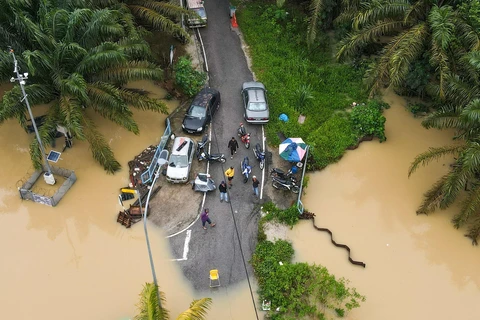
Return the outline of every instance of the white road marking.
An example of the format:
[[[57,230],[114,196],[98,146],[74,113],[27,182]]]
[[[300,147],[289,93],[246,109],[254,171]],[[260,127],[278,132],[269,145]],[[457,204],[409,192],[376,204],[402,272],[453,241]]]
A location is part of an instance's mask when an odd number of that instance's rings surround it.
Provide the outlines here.
[[[184,244],[184,249],[182,258],[178,259],[172,259],[169,261],[184,261],[188,260],[187,256],[188,256],[189,247],[189,243],[191,239],[191,230],[187,230],[186,235],[186,236]]]
[[[264,167],[262,170],[262,179],[261,183],[260,198],[261,200],[263,197],[264,180],[265,178],[265,164],[264,162]],[[266,153],[265,144],[266,138],[264,134],[264,127],[262,124],[262,137],[263,149],[265,153],[265,160],[264,160],[266,163]]]

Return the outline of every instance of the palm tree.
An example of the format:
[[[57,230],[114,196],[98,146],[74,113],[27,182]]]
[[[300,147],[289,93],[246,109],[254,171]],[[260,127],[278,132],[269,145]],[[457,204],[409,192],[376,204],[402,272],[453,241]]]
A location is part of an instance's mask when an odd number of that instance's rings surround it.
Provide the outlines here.
[[[161,31],[171,35],[183,41],[187,42],[189,38],[188,34],[178,23],[183,15],[190,16],[194,13],[186,9],[181,6],[168,1],[142,0],[95,0],[89,5],[99,8],[110,8],[134,15],[136,25],[144,27],[148,30]]]
[[[28,71],[31,75],[25,88],[32,106],[47,103],[51,104],[44,123],[40,129],[41,140],[46,144],[51,142],[57,125],[61,125],[70,131],[74,138],[88,141],[94,159],[102,165],[107,172],[113,173],[121,167],[104,137],[100,134],[91,118],[84,111],[90,109],[134,133],[139,134],[138,127],[132,116],[131,107],[143,110],[152,110],[166,113],[167,109],[163,102],[149,98],[143,93],[122,87],[129,81],[142,80],[161,80],[163,73],[161,69],[145,59],[150,57],[149,48],[145,41],[128,33],[123,14],[115,10],[105,9],[100,10],[76,9],[71,12],[66,10],[53,8],[50,2],[45,1],[40,6],[36,16],[26,15],[23,11],[16,12],[14,19],[18,21],[18,28],[12,31],[21,38],[26,39],[25,49],[18,58],[22,72]],[[17,118],[22,126],[26,127],[26,107],[21,101],[20,89],[16,87],[5,93],[0,103],[0,123],[10,118]],[[12,75],[13,66],[11,58],[6,52],[0,52],[0,73],[3,81]],[[41,168],[41,153],[35,140],[30,149],[32,159],[36,168]]]
[[[367,45],[375,44],[381,44],[385,39],[389,39],[381,51],[379,57],[367,73],[366,79],[371,95],[384,86],[391,85],[398,88],[403,83],[411,65],[425,54],[429,57],[429,61],[436,71],[436,81],[439,85],[440,98],[444,98],[445,78],[451,70],[455,70],[458,59],[467,52],[478,50],[480,46],[479,30],[473,28],[467,21],[453,6],[456,1],[448,0],[435,2],[430,0],[380,0],[361,3],[360,9],[354,16],[352,24],[353,31],[342,41],[340,49],[337,54],[337,59],[340,60],[354,56],[362,51]]]
[[[443,156],[450,155],[455,156],[455,162],[449,172],[438,180],[425,195],[424,200],[417,212],[426,214],[434,211],[438,208],[444,209],[450,206],[464,189],[467,195],[462,204],[460,211],[452,220],[455,228],[459,228],[467,224],[469,225],[469,230],[466,236],[470,237],[473,243],[477,245],[477,239],[480,235],[480,52],[477,51],[466,55],[460,62],[466,72],[453,76],[449,74],[446,78],[445,93],[446,99],[449,103],[427,117],[422,123],[427,128],[436,128],[440,129],[453,128],[457,131],[455,138],[462,143],[446,147],[432,148],[416,157],[409,170],[409,176],[418,169],[419,165],[424,165]]]
[[[137,320],[164,320],[169,319],[169,312],[161,306],[160,307],[158,299],[159,295],[163,306],[166,300],[164,293],[159,290],[158,286],[152,283],[146,283],[143,288],[142,292],[140,294],[140,300],[137,306],[139,313],[134,319]],[[189,308],[177,317],[177,320],[199,320],[206,319],[207,311],[210,307],[212,302],[212,298],[203,298],[201,299],[192,301]]]

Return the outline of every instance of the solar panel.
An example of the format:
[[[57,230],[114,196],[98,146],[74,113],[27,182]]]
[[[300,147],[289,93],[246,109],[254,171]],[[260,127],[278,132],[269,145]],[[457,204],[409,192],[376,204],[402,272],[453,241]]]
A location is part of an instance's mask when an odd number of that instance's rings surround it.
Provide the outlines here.
[[[48,155],[47,157],[47,161],[48,160],[52,162],[56,163],[60,158],[61,153],[53,150],[51,150]]]

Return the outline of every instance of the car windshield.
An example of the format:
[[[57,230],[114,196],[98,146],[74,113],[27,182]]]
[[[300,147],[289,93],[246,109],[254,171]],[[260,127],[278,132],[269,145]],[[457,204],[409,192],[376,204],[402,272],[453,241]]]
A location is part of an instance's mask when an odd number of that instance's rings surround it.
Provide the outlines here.
[[[248,105],[248,110],[255,111],[262,111],[266,110],[266,103],[262,102],[250,102]]]
[[[206,12],[204,8],[197,8],[192,10],[199,15],[202,19],[205,19],[206,17]]]
[[[183,168],[188,166],[188,159],[186,155],[171,155],[170,159],[169,166],[179,168]]]
[[[188,114],[190,117],[197,118],[204,118],[205,116],[206,110],[204,107],[196,106],[192,106],[189,111]]]

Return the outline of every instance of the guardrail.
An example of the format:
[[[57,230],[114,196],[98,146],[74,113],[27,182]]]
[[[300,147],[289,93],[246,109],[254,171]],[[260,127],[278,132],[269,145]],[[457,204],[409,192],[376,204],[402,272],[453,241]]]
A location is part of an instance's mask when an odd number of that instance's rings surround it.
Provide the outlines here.
[[[171,121],[167,118],[165,122],[166,122],[166,128],[154,155],[149,167],[146,171],[141,174],[141,178],[142,184],[145,184],[151,182],[155,171],[157,167],[160,154],[167,144],[172,132],[170,122]]]
[[[304,162],[302,176],[300,184],[300,188],[297,201],[297,208],[299,212],[300,215],[303,214],[304,210],[304,206],[301,200],[303,185],[307,164],[309,153],[309,145],[307,145],[306,148],[305,160]]]

